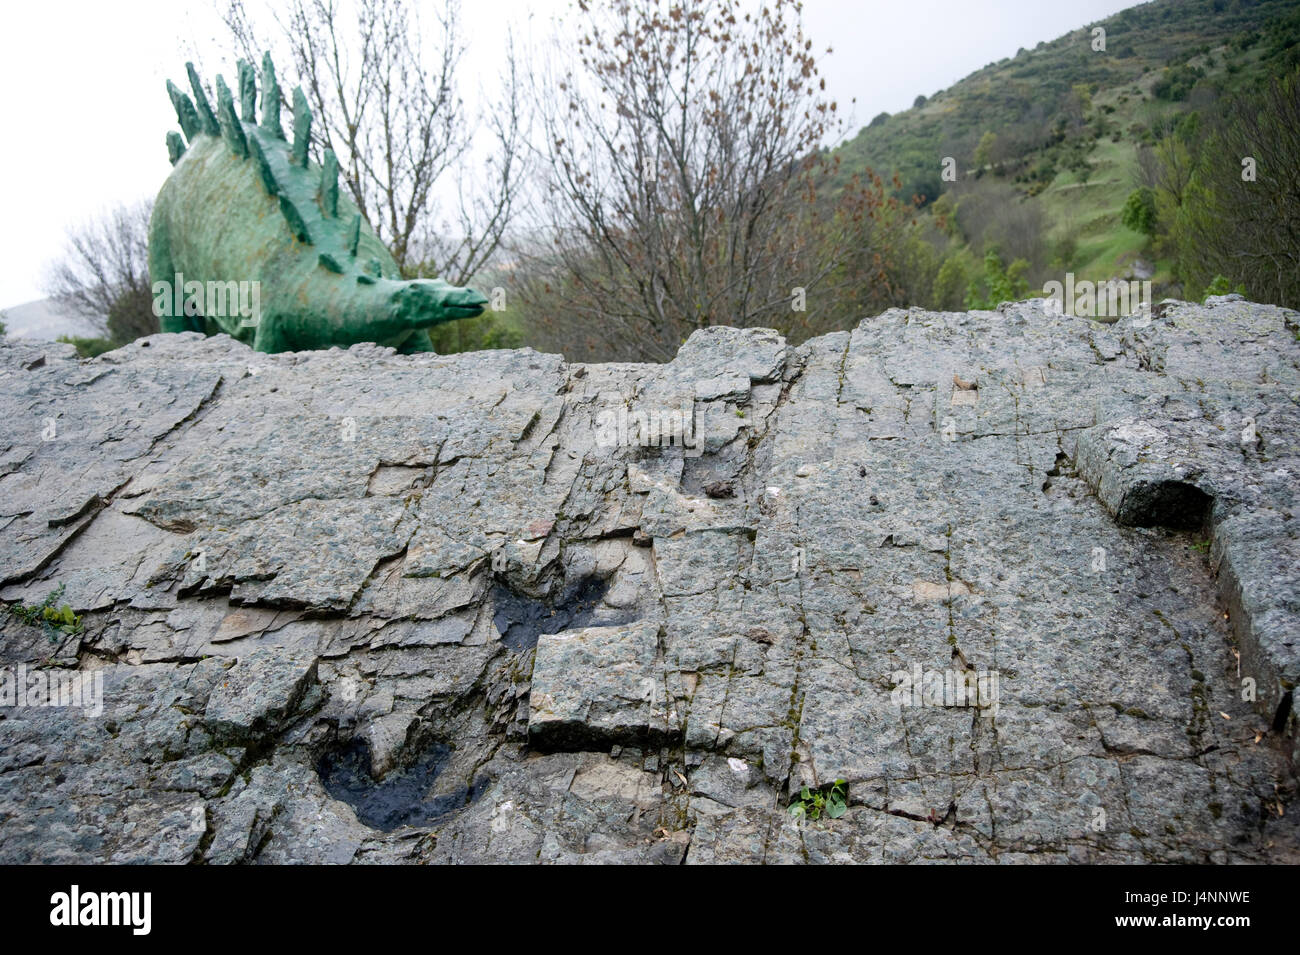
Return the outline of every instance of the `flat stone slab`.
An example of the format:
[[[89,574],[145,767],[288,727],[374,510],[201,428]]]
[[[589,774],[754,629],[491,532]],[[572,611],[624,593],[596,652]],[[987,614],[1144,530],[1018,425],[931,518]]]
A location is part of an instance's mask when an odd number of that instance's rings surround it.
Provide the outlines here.
[[[0,862],[415,863],[442,862],[883,862],[1272,863],[1300,861],[1295,687],[1300,678],[1300,315],[1226,297],[1103,325],[1055,313],[1040,299],[965,314],[896,309],[795,346],[772,330],[712,328],[693,333],[670,364],[575,364],[530,350],[403,356],[375,346],[263,355],[222,336],[158,335],[84,362],[68,346],[0,340],[0,601],[70,606],[80,628],[59,631],[0,616]],[[843,815],[797,821],[788,802],[841,780],[849,793]]]
[[[656,747],[666,744],[671,736],[663,666],[659,658],[658,627],[650,623],[627,627],[594,627],[539,636],[529,698],[528,732],[530,743],[542,750],[602,750],[614,745]]]

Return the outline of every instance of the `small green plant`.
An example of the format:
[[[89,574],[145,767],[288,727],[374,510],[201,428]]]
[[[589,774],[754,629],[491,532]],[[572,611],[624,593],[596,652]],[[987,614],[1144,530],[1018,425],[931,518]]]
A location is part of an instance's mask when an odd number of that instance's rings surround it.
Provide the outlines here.
[[[823,814],[832,819],[840,818],[847,811],[848,787],[846,780],[838,779],[833,783],[815,790],[805,786],[789,806],[789,814],[797,820],[819,820]]]
[[[74,345],[80,358],[92,358],[118,347],[108,338],[80,337],[62,335],[57,338],[59,342]]]
[[[1209,539],[1193,541],[1191,545],[1193,549],[1202,554],[1207,554],[1210,548],[1211,544]]]
[[[1220,274],[1216,274],[1207,287],[1201,297],[1202,304],[1211,296],[1225,295],[1234,292],[1243,296],[1247,293],[1243,284],[1239,283],[1235,288],[1231,285],[1231,280]]]
[[[40,626],[47,634],[51,642],[56,642],[59,635],[71,636],[81,633],[84,627],[81,619],[67,603],[59,605],[58,602],[64,591],[66,585],[60,584],[37,605],[12,604],[8,608],[9,613],[31,626]]]

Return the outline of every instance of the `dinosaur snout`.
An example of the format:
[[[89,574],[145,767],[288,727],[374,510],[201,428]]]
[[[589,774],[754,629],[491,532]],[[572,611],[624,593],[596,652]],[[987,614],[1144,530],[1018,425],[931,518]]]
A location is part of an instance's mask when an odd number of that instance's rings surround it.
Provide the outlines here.
[[[393,295],[393,302],[399,312],[414,327],[426,327],[460,319],[476,317],[482,313],[489,300],[479,292],[471,288],[453,286],[439,280],[412,280]]]
[[[453,288],[446,297],[443,303],[448,307],[459,309],[472,310],[474,315],[479,315],[490,300],[474,288]]]

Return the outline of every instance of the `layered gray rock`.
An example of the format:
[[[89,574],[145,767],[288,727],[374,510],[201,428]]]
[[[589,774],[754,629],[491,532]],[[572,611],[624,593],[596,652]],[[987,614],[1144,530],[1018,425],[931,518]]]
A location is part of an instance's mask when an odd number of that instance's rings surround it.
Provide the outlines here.
[[[666,365],[579,365],[528,350],[404,357],[374,346],[301,354],[261,355],[223,336],[158,335],[86,362],[61,345],[0,342],[0,600],[37,605],[58,587],[83,624],[74,634],[0,617],[0,862],[318,862],[1297,861],[1295,684],[1300,675],[1296,497],[1300,473],[1300,315],[1225,297],[1200,306],[1174,302],[1110,326],[1060,315],[1038,300],[970,314],[895,310],[795,348],[769,330],[703,329]],[[840,778],[849,790],[847,813],[798,821],[788,804]],[[60,707],[28,692],[75,676],[93,699]]]

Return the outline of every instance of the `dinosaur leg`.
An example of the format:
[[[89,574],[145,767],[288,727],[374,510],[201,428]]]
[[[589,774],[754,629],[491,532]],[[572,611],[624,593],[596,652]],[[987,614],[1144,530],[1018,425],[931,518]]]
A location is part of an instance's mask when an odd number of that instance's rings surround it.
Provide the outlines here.
[[[398,350],[402,354],[431,353],[436,353],[427,330],[418,329],[412,333]]]
[[[169,255],[165,248],[165,243],[159,242],[157,248],[150,247],[150,274],[162,284],[162,288],[156,291],[154,297],[155,314],[159,315],[160,331],[167,333],[179,333],[193,331],[204,331],[202,316],[190,316],[185,313],[183,293],[179,298],[181,308],[176,308],[178,296],[172,286],[176,273]]]
[[[256,351],[266,353],[272,353],[290,350],[289,346],[280,332],[280,323],[272,316],[262,315],[252,336],[251,347]]]
[[[182,313],[179,315],[164,316],[160,318],[160,331],[168,333],[177,333],[201,330],[192,323],[191,319]]]

